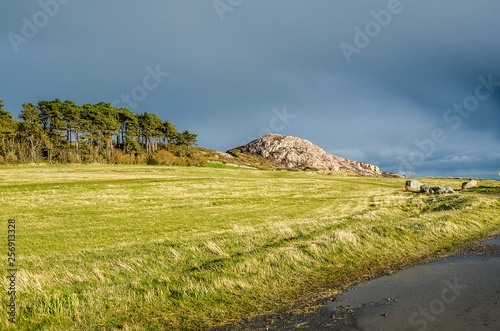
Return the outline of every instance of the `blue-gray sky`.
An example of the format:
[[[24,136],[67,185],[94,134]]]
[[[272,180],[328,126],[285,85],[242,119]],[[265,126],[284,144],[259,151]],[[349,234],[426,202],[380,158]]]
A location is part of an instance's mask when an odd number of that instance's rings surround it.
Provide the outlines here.
[[[117,102],[135,112],[153,112],[177,125],[179,129],[197,133],[200,146],[224,151],[269,132],[298,136],[309,140],[334,154],[379,165],[383,170],[421,176],[468,176],[499,179],[500,163],[500,2],[495,0],[396,1],[265,0],[153,0],[145,1],[115,0],[6,1],[0,14],[0,65],[1,71],[0,98],[14,115],[19,114],[22,103],[56,98],[73,100],[78,103]],[[119,101],[123,95],[130,95],[129,101]]]

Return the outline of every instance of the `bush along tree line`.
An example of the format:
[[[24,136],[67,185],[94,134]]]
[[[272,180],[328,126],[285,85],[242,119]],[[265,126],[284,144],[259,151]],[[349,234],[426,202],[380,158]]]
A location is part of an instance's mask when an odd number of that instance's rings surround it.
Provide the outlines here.
[[[72,101],[56,99],[52,101],[41,101],[36,105],[30,103],[23,104],[19,119],[14,119],[10,113],[4,110],[3,100],[0,100],[0,163],[6,164],[48,162],[52,163],[109,163],[124,164],[185,165],[200,166],[206,163],[205,158],[191,147],[196,146],[197,135],[188,131],[178,132],[177,127],[168,121],[164,121],[154,114],[146,112],[135,114],[126,108],[117,108],[108,103],[86,104],[79,106]]]

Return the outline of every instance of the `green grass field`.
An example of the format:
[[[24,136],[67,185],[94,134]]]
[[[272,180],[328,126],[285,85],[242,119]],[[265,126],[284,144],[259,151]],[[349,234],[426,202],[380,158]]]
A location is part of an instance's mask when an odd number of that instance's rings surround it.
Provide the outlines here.
[[[356,177],[339,177],[311,172],[289,172],[240,169],[137,166],[29,166],[0,168],[0,191],[3,241],[0,246],[3,251],[0,330],[195,330],[286,306],[311,291],[327,286],[352,283],[388,268],[415,261],[425,256],[461,247],[471,240],[500,231],[500,199],[477,192],[460,192],[456,195],[432,197],[404,192],[404,179]],[[7,224],[10,218],[16,218],[17,313],[15,329],[8,321],[7,308]],[[462,181],[447,179],[432,179],[424,182],[459,189]],[[500,191],[500,182],[481,180],[480,185],[496,192]]]

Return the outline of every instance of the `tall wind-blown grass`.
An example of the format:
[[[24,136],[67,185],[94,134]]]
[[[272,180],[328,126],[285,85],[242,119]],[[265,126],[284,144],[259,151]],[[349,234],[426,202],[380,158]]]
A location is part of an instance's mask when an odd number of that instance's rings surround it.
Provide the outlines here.
[[[16,218],[17,277],[16,281],[17,305],[16,327],[7,321],[6,308],[0,315],[0,328],[7,330],[122,330],[204,329],[212,325],[250,316],[289,304],[306,293],[323,287],[352,283],[383,270],[464,245],[471,240],[500,230],[500,199],[472,192],[464,192],[454,195],[432,197],[404,192],[404,180],[360,177],[338,177],[309,172],[279,172],[236,169],[128,166],[64,166],[0,167],[0,210],[5,223],[3,238],[7,238],[7,219]],[[0,296],[3,308],[8,303],[6,271],[3,272]],[[428,183],[460,188],[461,181],[443,179]],[[479,182],[488,187],[499,187],[498,181]],[[2,248],[7,255],[7,239]]]

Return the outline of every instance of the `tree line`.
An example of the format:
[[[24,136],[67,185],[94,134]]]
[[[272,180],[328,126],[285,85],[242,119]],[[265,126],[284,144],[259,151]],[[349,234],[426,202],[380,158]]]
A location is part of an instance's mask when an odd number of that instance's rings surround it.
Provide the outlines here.
[[[134,114],[128,108],[118,108],[108,103],[102,102],[95,104],[88,103],[81,106],[70,100],[63,101],[56,99],[51,101],[41,101],[36,105],[29,103],[24,103],[18,119],[13,118],[10,112],[4,110],[3,100],[0,100],[0,163],[15,163],[47,161],[51,163],[71,163],[84,162],[113,163],[162,163],[157,160],[158,155],[172,159],[170,165],[177,158],[188,158],[193,156],[191,146],[196,146],[197,135],[187,131],[179,132],[171,122],[163,120],[155,114],[146,112]]]

